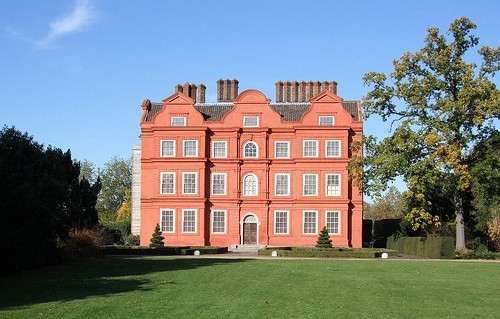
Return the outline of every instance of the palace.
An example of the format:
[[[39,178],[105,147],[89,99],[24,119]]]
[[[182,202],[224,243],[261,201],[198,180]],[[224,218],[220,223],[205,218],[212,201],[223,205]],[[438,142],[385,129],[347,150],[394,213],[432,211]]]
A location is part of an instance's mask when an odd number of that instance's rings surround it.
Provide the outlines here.
[[[314,246],[321,229],[326,225],[334,246],[362,247],[362,196],[349,180],[346,166],[353,155],[350,146],[353,141],[361,140],[363,123],[359,101],[345,101],[337,95],[337,82],[276,82],[276,99],[274,103],[261,92],[251,89],[238,93],[238,80],[218,80],[217,85],[217,103],[205,103],[205,85],[184,84],[175,86],[175,93],[157,104],[145,99],[142,105],[140,147],[135,147],[133,153],[132,233],[140,234],[141,245],[148,245],[156,224],[159,224],[167,245],[202,245],[225,246],[248,245],[271,246]]]

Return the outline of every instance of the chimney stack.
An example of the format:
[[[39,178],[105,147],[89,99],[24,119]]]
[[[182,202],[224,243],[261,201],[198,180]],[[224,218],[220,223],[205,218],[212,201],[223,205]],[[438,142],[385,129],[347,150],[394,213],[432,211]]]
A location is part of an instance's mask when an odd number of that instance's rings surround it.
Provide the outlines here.
[[[218,102],[231,102],[233,99],[237,97],[238,93],[238,80],[234,79],[235,80],[228,80],[230,79],[223,80],[221,79],[217,81],[217,98]]]
[[[291,102],[298,102],[299,100],[299,84],[297,81],[293,81],[291,85]]]
[[[331,81],[329,85],[329,91],[330,91],[335,94],[337,94],[337,87],[338,83],[335,81]]]
[[[283,102],[283,83],[282,81],[278,81],[275,83],[276,87],[276,102],[278,103]]]
[[[291,100],[291,82],[289,81],[285,81],[284,84],[284,102],[290,102]]]
[[[199,84],[198,87],[199,88],[197,98],[197,102],[200,103],[205,103],[205,96],[206,86],[203,84]]]

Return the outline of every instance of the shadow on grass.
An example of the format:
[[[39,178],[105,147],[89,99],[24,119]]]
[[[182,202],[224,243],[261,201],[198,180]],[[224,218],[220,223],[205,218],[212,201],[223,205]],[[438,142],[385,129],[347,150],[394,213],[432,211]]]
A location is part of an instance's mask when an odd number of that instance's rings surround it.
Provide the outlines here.
[[[228,264],[245,262],[247,259],[212,259],[206,258],[200,259],[188,258],[184,259],[127,257],[109,257],[103,259],[78,262],[35,270],[6,277],[0,277],[0,309],[21,308],[40,303],[59,301],[67,301],[86,298],[92,296],[106,296],[136,290],[148,291],[152,289],[147,285],[154,281],[148,275],[159,274],[172,271],[177,271]],[[169,281],[167,275],[163,284],[176,284],[175,282]]]

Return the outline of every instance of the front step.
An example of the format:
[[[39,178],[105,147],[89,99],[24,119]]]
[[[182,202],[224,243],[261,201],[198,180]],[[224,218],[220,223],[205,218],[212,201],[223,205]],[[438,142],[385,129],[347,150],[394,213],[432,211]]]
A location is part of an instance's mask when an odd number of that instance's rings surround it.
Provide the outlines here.
[[[257,253],[257,251],[262,247],[258,245],[235,245],[235,246],[232,251],[235,252],[240,252]]]

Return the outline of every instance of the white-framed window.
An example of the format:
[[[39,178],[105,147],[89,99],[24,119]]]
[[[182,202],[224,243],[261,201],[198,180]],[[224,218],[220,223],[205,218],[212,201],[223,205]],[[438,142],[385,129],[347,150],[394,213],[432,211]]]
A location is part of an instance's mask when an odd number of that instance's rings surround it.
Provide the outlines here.
[[[161,143],[161,156],[164,157],[175,157],[175,140],[162,140]]]
[[[215,158],[226,158],[227,156],[227,141],[213,141],[212,144],[212,157]]]
[[[303,195],[306,196],[317,196],[318,194],[318,174],[303,174]]]
[[[160,231],[166,233],[174,233],[175,231],[175,210],[173,209],[161,209],[160,212]]]
[[[334,116],[319,116],[319,125],[322,126],[334,126]]]
[[[259,127],[259,117],[257,116],[244,116],[243,125],[245,127]]]
[[[226,195],[226,187],[227,173],[212,173],[212,195]]]
[[[162,172],[160,175],[160,184],[161,182],[160,189],[160,193],[163,194],[175,194],[176,186],[176,176],[175,172]]]
[[[303,157],[318,157],[318,141],[316,140],[304,140],[303,143]]]
[[[326,174],[325,176],[326,188],[325,186],[326,192],[326,196],[340,196],[341,194],[341,175],[339,174]]]
[[[258,188],[257,190],[257,185],[258,183],[256,175],[252,174],[248,174],[244,177],[243,182],[243,195],[246,196],[257,196]]]
[[[197,210],[195,209],[183,209],[182,212],[182,232],[185,233],[196,233],[197,229]]]
[[[226,211],[224,210],[213,210],[212,213],[212,233],[219,234],[225,234],[226,232]]]
[[[303,234],[318,234],[317,227],[317,211],[311,211],[313,210],[309,211],[303,211]]]
[[[275,217],[274,224],[274,233],[277,234],[288,234],[289,232],[289,212],[287,211],[275,211],[274,213]]]
[[[290,142],[286,141],[276,141],[275,144],[275,158],[289,158],[290,156]]]
[[[340,211],[326,211],[325,214],[325,225],[330,235],[331,234],[340,234]]]
[[[341,155],[341,148],[340,150],[341,141],[339,140],[327,140],[325,143],[325,156],[328,157],[340,157]]]
[[[244,146],[244,157],[247,158],[257,158],[258,154],[258,148],[256,143],[254,142],[247,142]]]
[[[275,174],[275,195],[278,196],[289,196],[290,194],[290,174],[284,173],[279,173]]]
[[[182,175],[182,194],[197,194],[198,174],[199,173],[193,172],[183,172]]]
[[[171,117],[171,126],[186,126],[186,117]]]
[[[183,156],[186,157],[197,157],[198,155],[198,140],[184,140],[183,143]]]

